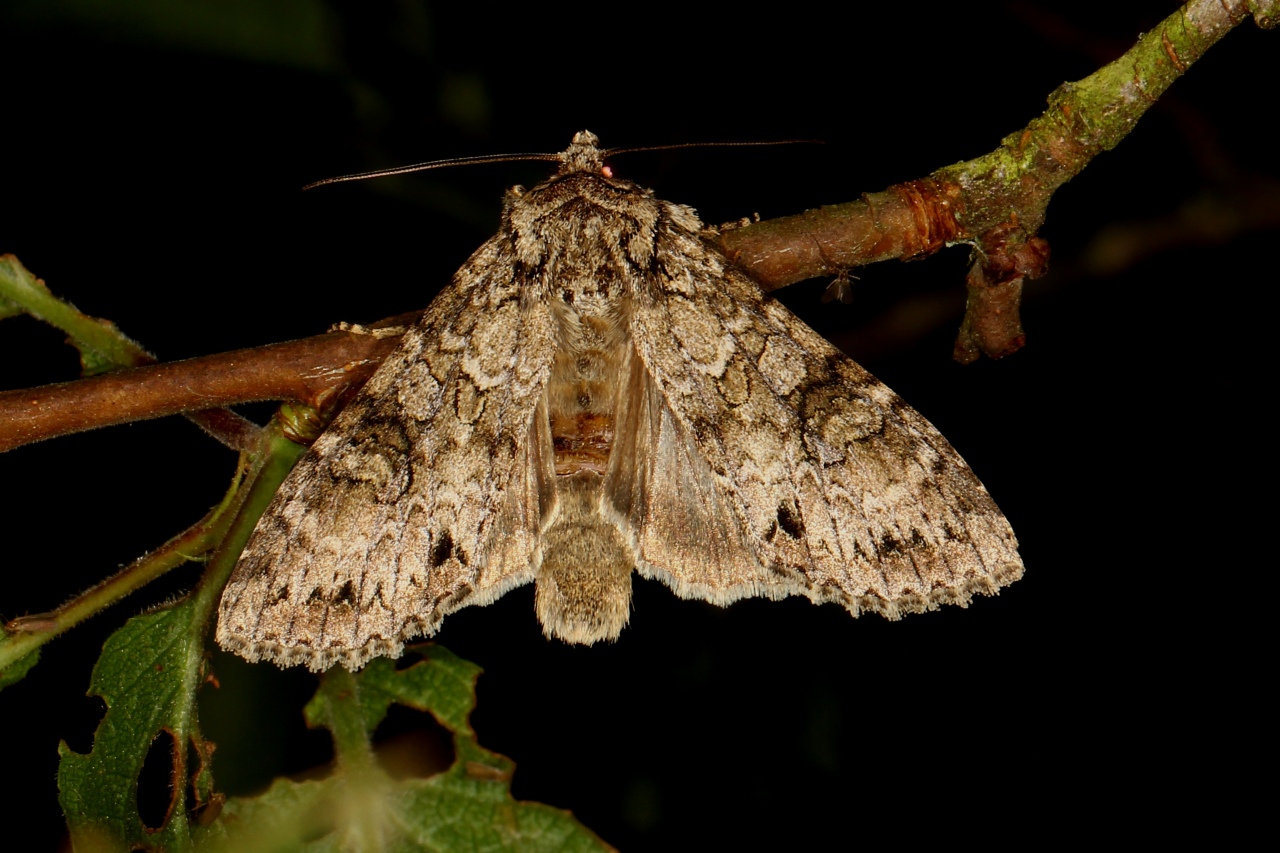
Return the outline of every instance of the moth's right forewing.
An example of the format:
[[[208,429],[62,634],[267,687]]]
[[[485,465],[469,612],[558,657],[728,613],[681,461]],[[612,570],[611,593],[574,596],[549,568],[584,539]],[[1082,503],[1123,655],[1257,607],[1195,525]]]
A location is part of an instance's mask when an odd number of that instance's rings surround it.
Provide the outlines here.
[[[555,346],[546,306],[522,302],[508,241],[500,234],[477,251],[346,409],[334,421],[283,484],[248,543],[222,598],[217,636],[220,644],[253,660],[265,658],[283,665],[303,663],[318,671],[336,663],[356,668],[375,655],[396,654],[406,639],[435,631],[444,615],[468,603],[486,603],[508,588],[532,579],[530,557],[537,540],[542,507],[533,505],[546,490],[538,460],[546,451],[530,445],[534,418]]]
[[[855,607],[874,610],[892,618],[901,614],[930,610],[943,603],[966,605],[974,593],[991,594],[1022,576],[1023,569],[1012,528],[976,475],[941,433],[897,395],[774,300],[761,302],[762,317],[806,355],[790,399],[795,409],[806,452],[802,475],[813,484],[808,502],[801,505],[802,516],[832,525],[828,538],[846,558],[847,570],[831,560],[820,561],[809,577],[824,588],[852,595]]]
[[[643,495],[629,505],[647,507],[644,514],[631,513],[640,542],[668,541],[667,554],[658,546],[643,556],[676,591],[721,603],[748,595],[802,594],[816,601],[838,601],[855,613],[871,608],[895,619],[900,613],[931,609],[941,602],[966,603],[973,592],[992,592],[1022,574],[1011,529],[981,484],[937,430],[885,386],[825,341],[704,244],[672,204],[658,269],[636,297],[631,319],[636,352],[658,401],[649,403],[649,468],[678,472],[678,476],[646,476]],[[733,553],[736,570],[707,575],[690,570],[688,582],[674,566],[695,566],[708,523],[720,530],[736,524],[746,548]],[[686,538],[671,529],[678,523],[693,532]]]

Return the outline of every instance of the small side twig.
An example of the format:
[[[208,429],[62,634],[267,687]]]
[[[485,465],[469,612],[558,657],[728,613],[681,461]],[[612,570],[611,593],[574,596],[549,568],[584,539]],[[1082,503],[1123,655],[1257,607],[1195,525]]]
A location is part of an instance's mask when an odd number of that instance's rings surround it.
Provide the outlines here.
[[[721,248],[767,288],[777,288],[825,273],[833,263],[846,269],[882,260],[917,258],[958,242],[975,246],[975,267],[968,277],[970,296],[954,357],[966,363],[983,354],[997,358],[1017,350],[1025,340],[1017,315],[1023,281],[1045,271],[1048,247],[1037,235],[1053,192],[1081,171],[1094,157],[1118,144],[1167,88],[1225,34],[1252,15],[1260,27],[1273,28],[1280,19],[1275,0],[1191,0],[1144,36],[1122,56],[1080,82],[1064,84],[1051,94],[1047,110],[988,154],[938,170],[926,178],[902,183],[852,202],[726,231],[720,237]]]
[[[204,554],[220,542],[244,499],[250,472],[242,465],[221,503],[200,520],[152,552],[145,555],[54,610],[15,618],[4,625],[3,637],[0,641],[0,672],[58,636],[172,569]]]

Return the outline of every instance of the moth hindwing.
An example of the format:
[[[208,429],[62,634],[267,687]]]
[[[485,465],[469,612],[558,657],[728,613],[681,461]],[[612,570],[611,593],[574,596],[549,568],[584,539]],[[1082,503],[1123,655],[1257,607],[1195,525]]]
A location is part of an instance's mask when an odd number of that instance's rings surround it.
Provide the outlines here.
[[[743,597],[799,595],[893,618],[992,593],[1023,574],[1012,530],[978,479],[937,430],[880,382],[793,316],[709,245],[694,211],[606,173],[595,135],[582,131],[561,156],[558,173],[532,190],[508,192],[499,231],[475,252],[349,406],[336,418],[283,484],[246,546],[221,601],[217,640],[242,656],[320,670],[337,663],[354,669],[376,655],[397,655],[408,638],[436,633],[444,616],[461,607],[491,602],[514,587],[535,581],[537,614],[547,636],[584,644],[616,638],[629,619],[632,570],[665,583],[678,595],[724,605]]]

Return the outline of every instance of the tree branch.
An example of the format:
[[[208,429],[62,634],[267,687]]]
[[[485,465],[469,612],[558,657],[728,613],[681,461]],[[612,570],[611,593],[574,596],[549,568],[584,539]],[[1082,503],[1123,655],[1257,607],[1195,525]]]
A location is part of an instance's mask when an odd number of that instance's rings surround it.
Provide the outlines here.
[[[1044,274],[1049,257],[1048,244],[1036,235],[1052,194],[1100,153],[1115,146],[1168,87],[1225,34],[1250,15],[1266,29],[1280,23],[1275,0],[1192,0],[1143,37],[1123,56],[1082,81],[1064,84],[1050,95],[1048,109],[990,153],[844,204],[826,207],[805,214],[720,230],[720,248],[768,290],[882,260],[920,258],[955,242],[974,245],[974,260],[967,277],[968,301],[954,356],[962,362],[1011,354],[1025,343],[1018,311],[1024,280]],[[396,336],[343,331],[302,340],[123,371],[64,384],[0,393],[0,451],[63,434],[124,422],[193,411],[221,437],[237,430],[218,422],[237,415],[209,413],[215,407],[260,400],[296,400],[320,409],[332,406],[361,385],[399,341]],[[375,327],[388,330],[414,321],[415,314],[380,321]]]
[[[1146,111],[1206,50],[1251,14],[1264,29],[1276,26],[1280,19],[1275,0],[1192,0],[1145,35],[1123,56],[1083,80],[1062,85],[1049,96],[1049,109],[1022,129],[1005,137],[997,149],[980,157],[940,169],[924,179],[902,183],[852,202],[723,232],[720,247],[768,289],[878,261],[920,258],[953,243],[971,243],[976,255],[968,277],[969,299],[955,351],[956,359],[967,364],[983,354],[997,358],[1015,352],[1024,342],[1018,311],[1023,281],[1047,270],[1048,244],[1036,236],[1052,194],[1102,152],[1116,146]]]
[[[54,296],[43,282],[34,276],[12,255],[2,255],[0,259],[0,318],[26,313],[68,334],[68,341],[79,350],[83,376],[93,376],[114,370],[155,364],[158,359],[108,321],[86,315],[70,304]],[[181,413],[211,436],[236,450],[247,450],[256,439],[258,428],[248,420],[227,409],[192,410],[187,406],[166,413],[171,414]],[[91,423],[77,428],[77,391],[60,406],[44,411],[39,403],[33,403],[31,396],[40,397],[41,389],[32,393],[26,401],[18,400],[14,412],[22,412],[25,404],[28,416],[52,416],[55,422],[66,422],[68,426],[55,434],[78,431],[107,423]],[[0,451],[10,448],[4,444],[8,431],[0,428]],[[21,433],[23,423],[20,417],[15,424]],[[104,410],[99,407],[93,412],[85,412],[88,417]],[[0,425],[6,420],[0,408]],[[37,429],[32,440],[42,438]],[[112,402],[121,403],[127,398],[119,397]]]
[[[309,338],[168,363],[128,369],[76,381],[0,393],[0,451],[69,433],[196,410],[203,417],[221,417],[221,406],[265,400],[296,400],[320,410],[332,405],[347,393],[360,387],[398,343],[400,327],[416,321],[420,312],[383,320],[371,328],[392,331],[391,335],[362,330],[333,332]]]

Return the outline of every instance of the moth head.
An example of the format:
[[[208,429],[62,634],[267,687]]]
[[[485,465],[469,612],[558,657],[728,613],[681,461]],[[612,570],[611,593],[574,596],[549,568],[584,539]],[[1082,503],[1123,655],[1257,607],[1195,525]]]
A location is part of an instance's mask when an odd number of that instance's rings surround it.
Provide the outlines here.
[[[599,138],[589,131],[584,130],[575,134],[569,147],[560,155],[561,167],[559,171],[561,175],[577,172],[605,173],[604,159],[605,153],[598,146]]]

